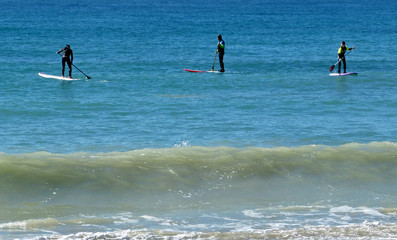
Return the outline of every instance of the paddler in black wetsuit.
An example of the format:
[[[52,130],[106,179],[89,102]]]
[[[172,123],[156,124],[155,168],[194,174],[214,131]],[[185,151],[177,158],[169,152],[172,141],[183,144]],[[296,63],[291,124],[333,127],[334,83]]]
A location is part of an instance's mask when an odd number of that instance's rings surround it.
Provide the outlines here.
[[[65,48],[62,49],[57,52],[57,54],[61,53],[62,51],[62,75],[64,78],[65,64],[66,63],[67,63],[69,68],[69,78],[72,78],[72,74],[71,76],[72,70],[73,56],[73,52],[71,48],[70,49],[70,45],[66,45]]]
[[[224,72],[225,71],[224,66],[223,59],[225,51],[225,41],[223,40],[221,35],[218,35],[218,41],[216,55],[219,51],[219,58],[220,68],[221,66],[220,72]]]
[[[339,60],[338,68],[338,72],[340,75],[341,71],[341,64],[343,61],[344,69],[344,73],[346,73],[346,64],[345,53],[346,51],[350,51],[354,49],[355,49],[355,47],[351,48],[348,48],[345,43],[345,41],[342,41],[341,46],[338,51],[338,57],[340,61]]]

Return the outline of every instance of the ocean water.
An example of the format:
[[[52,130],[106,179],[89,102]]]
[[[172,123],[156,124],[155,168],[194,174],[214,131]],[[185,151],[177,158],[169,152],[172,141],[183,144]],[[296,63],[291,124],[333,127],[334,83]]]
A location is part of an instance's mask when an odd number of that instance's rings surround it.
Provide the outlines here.
[[[0,239],[397,239],[397,32],[397,1],[348,0],[342,3],[324,0],[180,1],[129,0],[112,1],[98,0],[84,1],[0,0]],[[37,73],[61,75],[61,59],[55,52],[69,43],[74,52],[74,64],[92,79],[88,79],[74,67],[72,75],[80,81],[64,81],[42,78]],[[357,76],[329,77],[329,69],[337,60],[337,52],[341,41],[346,41],[348,47],[357,47],[347,58],[347,71],[358,72]],[[226,43],[225,73],[189,73],[182,69],[210,70],[213,66],[218,34],[222,34]],[[216,59],[215,70],[220,68]]]

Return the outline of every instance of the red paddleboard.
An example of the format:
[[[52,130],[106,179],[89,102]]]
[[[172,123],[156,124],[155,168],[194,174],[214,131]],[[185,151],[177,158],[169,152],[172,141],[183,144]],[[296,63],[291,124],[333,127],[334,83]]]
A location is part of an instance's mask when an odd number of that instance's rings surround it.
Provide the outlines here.
[[[185,69],[184,68],[185,71],[192,72],[207,72],[205,71],[195,70]]]
[[[206,72],[211,73],[211,72],[214,73],[222,73],[219,71],[206,71],[198,70],[184,69],[186,71],[191,72],[204,73],[208,73]]]

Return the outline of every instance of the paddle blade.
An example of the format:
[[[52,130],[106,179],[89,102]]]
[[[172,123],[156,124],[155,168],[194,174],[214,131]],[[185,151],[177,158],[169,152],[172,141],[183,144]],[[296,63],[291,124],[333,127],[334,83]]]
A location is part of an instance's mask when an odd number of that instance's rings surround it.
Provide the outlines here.
[[[329,69],[331,73],[334,69],[335,65],[333,65],[329,68]]]

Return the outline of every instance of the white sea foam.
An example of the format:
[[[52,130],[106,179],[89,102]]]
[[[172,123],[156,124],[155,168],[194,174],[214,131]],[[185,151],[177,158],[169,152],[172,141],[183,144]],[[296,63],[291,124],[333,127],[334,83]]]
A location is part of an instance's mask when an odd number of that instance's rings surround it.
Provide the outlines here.
[[[254,210],[244,210],[243,213],[246,216],[253,218],[264,218],[264,215]]]
[[[4,223],[0,224],[0,229],[31,229],[50,228],[56,226],[61,222],[54,218],[46,218],[44,219],[31,219],[27,220]]]
[[[377,210],[373,208],[363,207],[355,207],[345,206],[341,206],[339,207],[334,207],[329,210],[330,213],[335,213],[333,214],[342,213],[360,213],[373,216],[382,217],[389,217],[381,213]]]

